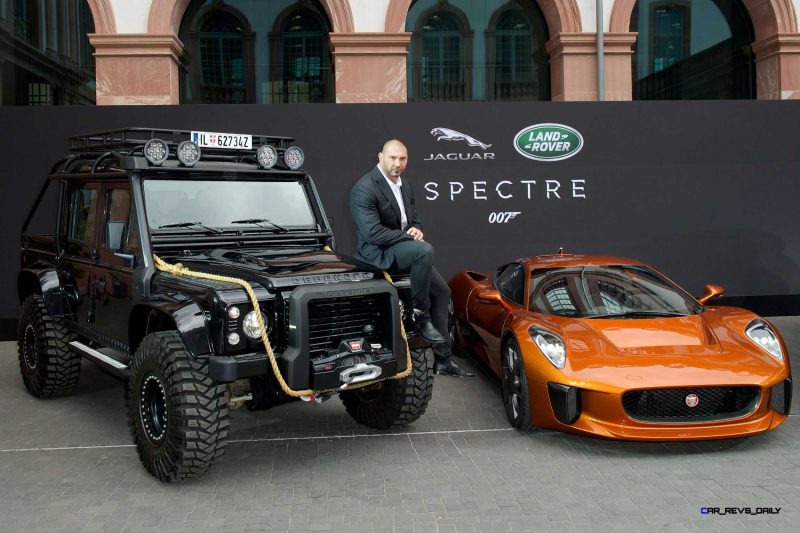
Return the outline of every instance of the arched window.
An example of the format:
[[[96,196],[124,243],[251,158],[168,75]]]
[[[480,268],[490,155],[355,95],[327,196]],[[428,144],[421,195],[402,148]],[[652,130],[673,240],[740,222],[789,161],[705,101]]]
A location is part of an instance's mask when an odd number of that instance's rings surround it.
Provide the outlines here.
[[[754,36],[751,22],[740,0],[639,0],[633,10],[630,29],[638,34],[634,50],[633,83],[634,99],[646,100],[661,99],[755,99],[755,64],[751,46]]]
[[[418,101],[465,101],[471,99],[471,39],[467,30],[466,19],[453,10],[442,10],[436,9],[425,13],[419,17],[419,22],[412,38],[412,61],[410,67],[413,83],[413,91],[410,91],[409,100]]]
[[[319,0],[277,1],[229,0],[191,0],[184,14],[178,36],[185,46],[182,60],[181,103],[262,103],[333,102],[332,71],[329,44],[330,23]]]
[[[246,14],[238,8],[239,2],[218,2],[214,0],[193,0],[186,9],[179,32],[179,38],[184,44],[181,74],[181,103],[255,103],[255,56],[254,45],[255,35],[252,31]]]
[[[530,5],[527,13],[516,4],[502,8],[493,17],[486,33],[487,47],[487,99],[492,100],[512,101],[529,100],[549,100],[549,72],[548,59],[543,45],[547,40],[547,30],[543,15],[537,6]]]
[[[273,94],[273,101],[290,103],[301,102],[323,102],[330,101],[329,96],[330,89],[329,78],[330,67],[327,35],[328,31],[319,17],[308,11],[294,11],[282,22],[280,41],[281,59],[280,78],[272,87],[278,91]]]
[[[244,47],[241,22],[230,13],[223,11],[213,11],[205,18],[200,28],[198,37],[200,68],[200,91],[202,103],[247,103],[245,75]]]

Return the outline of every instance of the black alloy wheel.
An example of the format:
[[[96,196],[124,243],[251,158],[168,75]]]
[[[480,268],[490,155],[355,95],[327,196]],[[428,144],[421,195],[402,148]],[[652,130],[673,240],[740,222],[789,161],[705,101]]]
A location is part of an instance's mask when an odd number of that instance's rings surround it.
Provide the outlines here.
[[[157,445],[162,442],[166,434],[168,420],[167,415],[167,402],[166,393],[162,381],[157,375],[151,373],[146,376],[142,382],[140,394],[140,415],[142,424],[149,439],[152,443]]]
[[[501,356],[502,373],[501,378],[501,388],[503,401],[507,417],[512,426],[518,429],[527,430],[532,429],[530,402],[526,375],[524,365],[518,343],[513,337],[509,337],[504,343]]]
[[[36,339],[35,332],[31,324],[26,324],[23,335],[22,342],[20,346],[20,354],[24,362],[27,369],[32,372],[35,371],[39,364],[39,356],[36,344]]]

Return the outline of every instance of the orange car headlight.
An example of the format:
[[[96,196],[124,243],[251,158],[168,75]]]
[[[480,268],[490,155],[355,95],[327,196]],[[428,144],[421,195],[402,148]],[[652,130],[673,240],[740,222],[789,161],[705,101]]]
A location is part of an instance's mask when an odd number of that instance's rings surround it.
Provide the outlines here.
[[[781,347],[776,335],[768,323],[760,319],[753,319],[745,329],[746,335],[757,345],[769,353],[779,361],[783,361],[783,355]]]
[[[563,369],[566,361],[566,350],[564,341],[558,335],[540,327],[534,326],[529,329],[529,333],[539,349],[546,358],[558,369]]]

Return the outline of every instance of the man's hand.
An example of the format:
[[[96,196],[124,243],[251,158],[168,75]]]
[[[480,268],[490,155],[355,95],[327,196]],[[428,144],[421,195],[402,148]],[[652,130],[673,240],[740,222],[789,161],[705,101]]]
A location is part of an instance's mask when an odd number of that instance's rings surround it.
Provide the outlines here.
[[[415,227],[412,227],[408,229],[406,233],[413,237],[414,240],[418,241],[422,241],[423,239],[423,233],[419,228]]]

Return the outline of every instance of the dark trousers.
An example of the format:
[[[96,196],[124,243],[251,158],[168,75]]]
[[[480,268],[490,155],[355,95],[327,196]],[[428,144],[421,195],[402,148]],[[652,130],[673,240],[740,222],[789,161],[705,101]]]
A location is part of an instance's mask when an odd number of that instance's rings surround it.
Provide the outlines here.
[[[392,274],[410,274],[411,289],[414,309],[420,311],[430,317],[434,326],[447,341],[433,346],[436,362],[447,365],[451,361],[452,351],[449,340],[448,319],[450,296],[450,289],[441,275],[433,265],[434,254],[433,246],[426,242],[409,240],[393,245],[394,260],[388,271]]]

